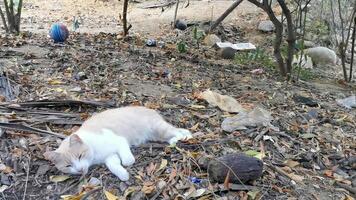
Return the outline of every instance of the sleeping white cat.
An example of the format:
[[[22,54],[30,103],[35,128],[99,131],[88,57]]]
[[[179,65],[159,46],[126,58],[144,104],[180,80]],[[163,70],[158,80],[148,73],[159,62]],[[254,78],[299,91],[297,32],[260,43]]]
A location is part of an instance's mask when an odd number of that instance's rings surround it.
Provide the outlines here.
[[[123,166],[130,166],[136,161],[129,146],[142,144],[147,141],[162,141],[172,144],[182,139],[188,139],[192,137],[190,131],[174,127],[163,119],[156,111],[144,107],[132,106],[112,109],[99,113],[86,120],[80,128],[74,133],[63,140],[58,149],[54,151],[49,151],[44,154],[45,158],[55,164],[58,169],[64,173],[77,174],[83,174],[87,173],[90,166],[97,164],[105,164],[111,172],[117,176],[120,180],[125,181],[129,179],[129,175],[127,171]]]

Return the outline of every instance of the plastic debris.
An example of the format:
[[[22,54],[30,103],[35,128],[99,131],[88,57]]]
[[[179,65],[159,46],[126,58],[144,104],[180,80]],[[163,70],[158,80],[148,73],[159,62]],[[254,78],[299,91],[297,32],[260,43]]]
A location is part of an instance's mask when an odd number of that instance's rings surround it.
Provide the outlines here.
[[[146,45],[150,47],[154,47],[158,44],[157,43],[155,39],[149,39],[146,41]]]
[[[217,47],[218,47],[222,49],[225,48],[231,48],[237,51],[255,50],[256,50],[256,46],[251,43],[235,43],[235,44],[228,42],[218,42],[216,43]]]
[[[338,105],[344,107],[348,109],[356,108],[356,96],[354,95],[343,99],[337,99],[336,101]]]
[[[238,130],[242,130],[247,129],[246,126],[248,126],[269,125],[273,118],[270,113],[266,110],[260,107],[257,107],[248,113],[243,112],[236,115],[235,116],[224,119],[221,126],[224,131],[231,132]]]
[[[202,182],[202,180],[198,178],[194,177],[190,177],[188,178],[192,183],[197,184],[203,183]]]

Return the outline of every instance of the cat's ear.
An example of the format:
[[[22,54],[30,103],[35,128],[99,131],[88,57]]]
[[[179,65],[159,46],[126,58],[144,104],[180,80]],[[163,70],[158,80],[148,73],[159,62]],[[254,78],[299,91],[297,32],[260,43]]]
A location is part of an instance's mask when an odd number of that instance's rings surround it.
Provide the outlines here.
[[[59,159],[60,155],[60,153],[53,151],[48,151],[44,153],[44,156],[46,160],[50,160],[48,161],[54,162]]]
[[[70,136],[70,141],[69,142],[70,146],[73,146],[78,144],[82,144],[83,143],[81,139],[78,135],[74,134]]]

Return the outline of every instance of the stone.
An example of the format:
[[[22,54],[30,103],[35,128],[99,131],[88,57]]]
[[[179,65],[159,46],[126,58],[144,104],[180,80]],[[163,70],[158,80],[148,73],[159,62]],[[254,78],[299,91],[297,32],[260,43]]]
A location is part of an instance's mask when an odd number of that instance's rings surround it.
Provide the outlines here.
[[[300,103],[306,105],[310,107],[317,107],[319,104],[313,99],[312,98],[298,95],[294,95],[296,96],[293,96],[293,100],[297,103]]]
[[[275,29],[275,27],[272,21],[268,20],[264,20],[266,21],[261,21],[258,26],[258,30],[262,31],[263,32],[273,32]]]
[[[8,121],[8,119],[4,117],[0,117],[0,122],[7,123]],[[0,137],[5,133],[5,129],[1,128],[0,129]]]
[[[312,58],[313,64],[318,66],[327,64],[332,65],[336,65],[337,63],[337,57],[336,53],[332,50],[325,47],[312,47],[314,48],[309,48],[304,50],[304,53],[310,57]]]
[[[40,167],[37,169],[36,176],[40,176],[44,175],[50,170],[50,166],[46,164],[42,164],[38,166]]]
[[[176,20],[175,24],[175,28],[176,28],[183,31],[187,29],[187,23],[183,20],[179,19],[177,20]]]
[[[93,186],[97,186],[101,185],[101,181],[97,178],[95,177],[91,177],[89,181],[88,182],[89,185]]]
[[[222,156],[216,159],[211,159],[208,166],[208,171],[209,177],[212,181],[220,183],[224,183],[229,170],[231,170],[229,176],[229,182],[238,184],[245,183],[256,180],[261,177],[263,169],[263,162],[257,158],[248,156],[242,153],[237,153],[233,154],[230,154]]]
[[[147,199],[145,197],[147,196],[141,191],[137,191],[139,192],[135,192],[131,195],[130,200],[142,200]]]
[[[123,192],[128,188],[128,185],[124,182],[120,182],[119,187],[120,191]]]
[[[224,59],[234,59],[235,55],[235,53],[238,51],[230,47],[225,47],[227,48],[223,48],[218,51],[218,55]]]
[[[80,71],[82,72],[78,72],[75,77],[77,80],[83,80],[87,79],[87,74],[86,76],[85,72],[84,72]]]
[[[11,182],[9,176],[6,175],[2,173],[0,175],[0,182],[3,186],[4,185],[10,186],[11,184]]]
[[[208,34],[204,39],[203,43],[207,46],[211,47],[215,45],[217,42],[221,42],[221,40],[217,35],[213,34]]]

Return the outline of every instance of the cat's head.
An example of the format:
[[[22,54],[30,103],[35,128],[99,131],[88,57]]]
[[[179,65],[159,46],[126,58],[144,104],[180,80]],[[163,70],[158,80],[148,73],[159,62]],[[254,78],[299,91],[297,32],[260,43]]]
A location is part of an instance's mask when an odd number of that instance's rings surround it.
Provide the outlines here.
[[[85,174],[87,173],[93,158],[93,155],[90,149],[87,145],[83,143],[82,139],[78,135],[74,134],[69,137],[62,141],[62,142],[58,149],[54,151],[48,151],[44,153],[44,158],[52,162],[56,167],[56,168],[65,173],[76,174]]]

